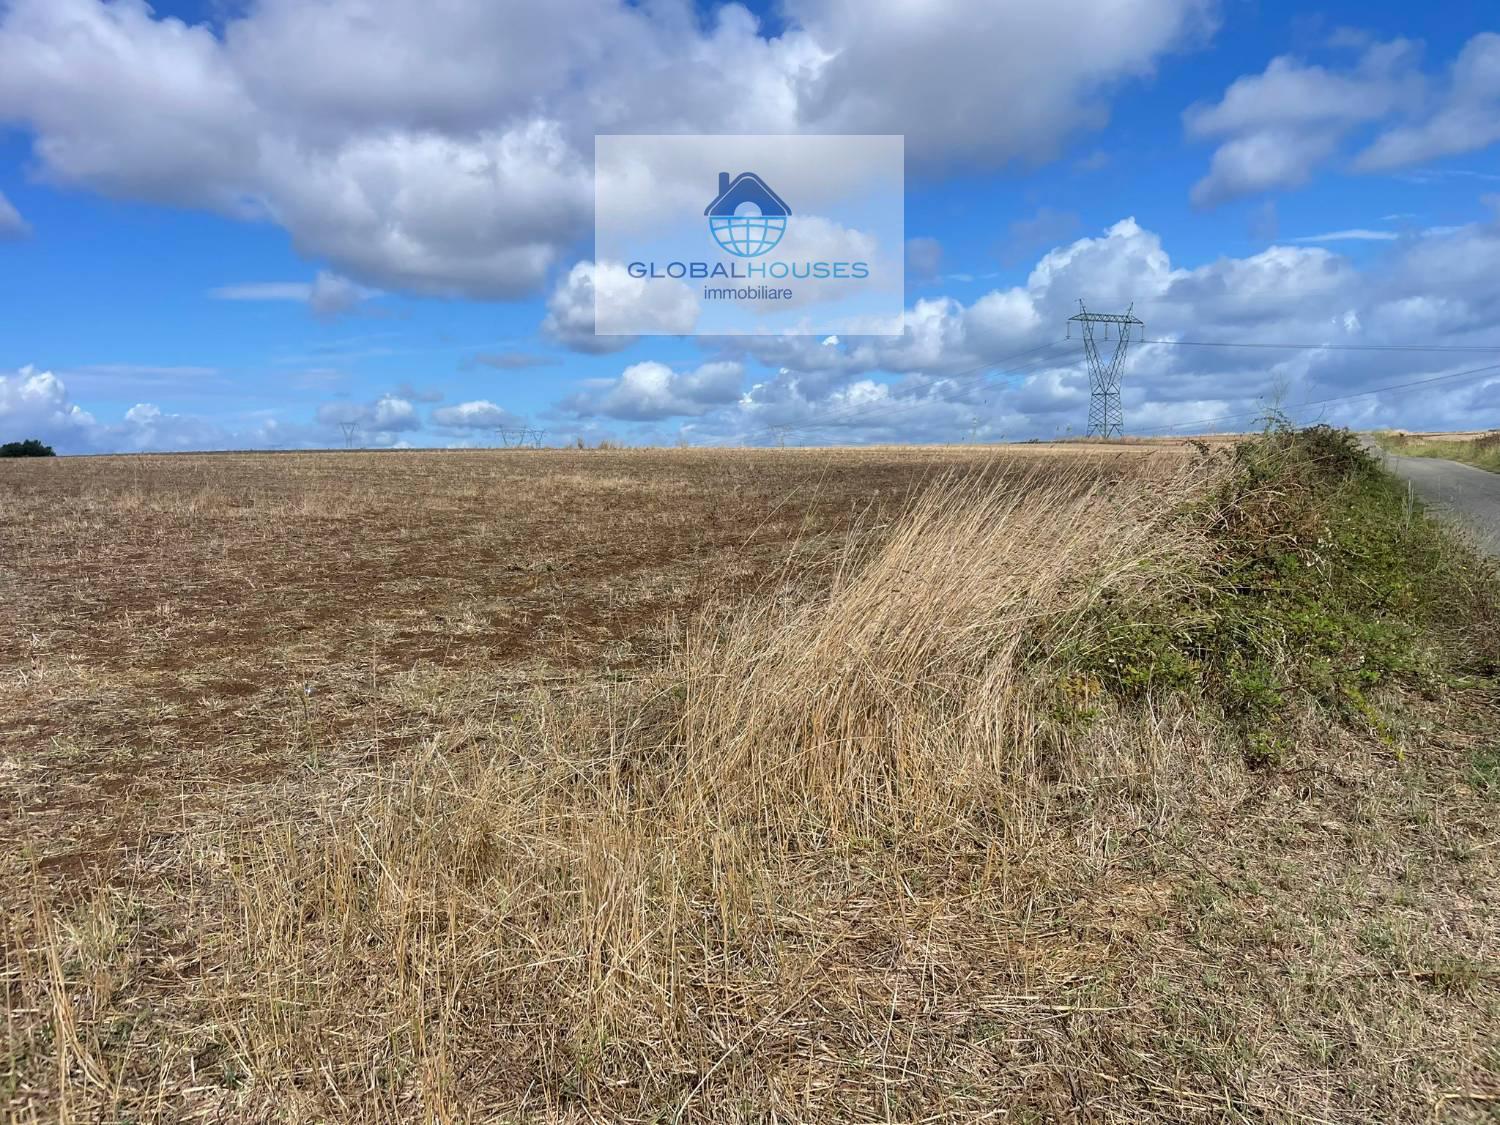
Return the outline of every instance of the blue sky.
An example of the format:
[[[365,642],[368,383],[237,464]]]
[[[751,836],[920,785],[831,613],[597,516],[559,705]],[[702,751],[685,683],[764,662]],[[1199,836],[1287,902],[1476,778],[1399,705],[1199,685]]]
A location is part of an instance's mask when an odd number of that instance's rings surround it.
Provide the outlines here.
[[[492,444],[495,424],[544,427],[550,438],[764,445],[781,426],[797,442],[1027,438],[1083,428],[1087,388],[1078,345],[1060,342],[1078,297],[1106,310],[1133,300],[1153,339],[1341,343],[1326,353],[1151,345],[1135,350],[1127,371],[1127,429],[1157,433],[1254,412],[1272,398],[1340,423],[1421,427],[1495,426],[1496,379],[1458,374],[1500,360],[1500,159],[1500,21],[1489,4],[1302,4],[1196,0],[1049,0],[1048,4],[803,0],[773,6],[562,0],[550,5],[326,0],[146,4],[95,0],[0,0],[0,439],[40,436],[68,451],[341,445],[338,421],[357,420],[368,445]],[[908,328],[904,339],[721,341],[649,337],[607,350],[586,331],[591,275],[591,137],[597,132],[899,132],[907,137]],[[1364,352],[1351,347],[1397,343],[1473,348],[1473,352]],[[1361,394],[1394,383],[1452,375],[1413,391]]]

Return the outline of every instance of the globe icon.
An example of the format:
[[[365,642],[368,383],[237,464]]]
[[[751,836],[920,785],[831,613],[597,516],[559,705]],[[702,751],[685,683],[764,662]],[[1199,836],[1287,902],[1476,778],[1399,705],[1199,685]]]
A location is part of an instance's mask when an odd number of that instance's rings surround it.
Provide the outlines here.
[[[786,230],[786,215],[744,214],[738,213],[730,216],[710,216],[710,230],[717,244],[728,253],[743,258],[755,257],[767,253],[779,243]]]

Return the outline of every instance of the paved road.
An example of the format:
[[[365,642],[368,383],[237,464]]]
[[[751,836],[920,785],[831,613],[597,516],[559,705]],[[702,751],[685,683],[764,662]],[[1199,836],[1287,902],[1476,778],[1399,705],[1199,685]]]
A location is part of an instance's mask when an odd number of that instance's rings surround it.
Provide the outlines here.
[[[1470,530],[1483,549],[1492,554],[1500,555],[1500,474],[1441,459],[1409,457],[1385,454],[1386,465],[1398,476],[1409,481],[1417,495],[1439,514],[1450,514]]]

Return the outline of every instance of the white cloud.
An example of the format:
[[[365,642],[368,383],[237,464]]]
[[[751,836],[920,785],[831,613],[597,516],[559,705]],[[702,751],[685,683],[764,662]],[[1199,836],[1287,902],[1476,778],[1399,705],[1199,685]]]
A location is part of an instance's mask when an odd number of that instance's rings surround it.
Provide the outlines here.
[[[718,361],[706,363],[692,370],[679,372],[660,362],[648,361],[628,366],[617,379],[592,381],[586,388],[560,404],[564,410],[578,417],[604,416],[627,421],[657,420],[675,416],[698,416],[737,400],[741,390],[744,368],[738,361]]]
[[[40,372],[31,366],[25,366],[13,375],[0,375],[0,429],[5,441],[33,438],[70,450],[86,442],[96,423],[92,415],[70,401],[65,384],[51,372]]]
[[[1399,39],[1369,46],[1353,67],[1337,71],[1287,56],[1273,58],[1262,74],[1235,79],[1217,104],[1191,106],[1183,116],[1188,136],[1199,140],[1222,138],[1207,175],[1192,188],[1192,201],[1198,206],[1211,206],[1243,195],[1304,184],[1320,164],[1331,158],[1348,132],[1358,125],[1381,120],[1397,110],[1419,104],[1425,81],[1416,67],[1417,47]]]
[[[595,334],[594,289],[594,265],[590,262],[578,262],[559,282],[547,302],[547,314],[540,327],[547,337],[576,351],[600,354],[621,350],[635,341],[634,336],[600,336]]]
[[[1499,214],[1457,228],[1404,231],[1371,270],[1323,245],[1274,245],[1246,257],[1177,265],[1160,236],[1130,218],[1044,253],[1023,283],[993,290],[968,303],[939,295],[912,303],[904,336],[699,339],[699,346],[717,352],[696,365],[645,360],[609,379],[587,381],[557,409],[583,421],[591,437],[609,436],[598,425],[618,424],[638,436],[670,432],[672,419],[686,419],[694,442],[774,441],[769,426],[791,426],[791,440],[958,440],[977,430],[980,438],[1045,436],[1083,428],[1088,386],[1079,341],[1061,339],[1080,294],[1099,311],[1121,311],[1132,302],[1149,338],[1224,342],[1494,345],[1500,316],[1500,218]],[[1342,398],[1368,389],[1500,362],[1500,352],[1438,353],[1176,346],[1154,343],[1134,347],[1124,373],[1126,423],[1132,433],[1227,415],[1247,423],[1285,383],[1287,403],[1339,399],[1298,414],[1299,419],[1367,425],[1466,426],[1489,408],[1500,379],[1469,378],[1364,398]],[[103,424],[69,398],[61,377],[28,369],[0,379],[0,429],[17,438],[35,436],[69,451],[318,444],[337,441],[336,422],[358,422],[361,444],[429,443],[449,431],[474,433],[507,421],[505,409],[485,399],[433,410],[426,434],[409,389],[369,402],[326,402],[306,427],[265,422],[241,426],[168,413],[142,401],[117,424]]]
[[[596,333],[596,299],[610,314],[630,320],[633,326],[648,327],[665,334],[684,334],[693,331],[700,309],[694,292],[683,282],[651,282],[631,277],[624,266],[618,263],[577,262],[559,283],[547,301],[547,313],[540,327],[545,336],[576,351],[594,354],[614,353],[631,345],[638,337],[626,334]]]
[[[464,430],[487,430],[499,427],[520,427],[523,421],[520,417],[493,403],[485,400],[476,400],[436,409],[432,413],[432,422],[442,428]]]
[[[259,0],[218,30],[156,15],[142,0],[12,0],[0,10],[0,116],[31,131],[37,167],[46,178],[118,197],[200,208],[281,225],[299,251],[362,285],[428,294],[505,298],[535,292],[586,233],[593,200],[587,155],[595,132],[904,132],[913,161],[931,166],[1047,159],[1077,131],[1099,128],[1108,117],[1108,93],[1123,81],[1148,77],[1165,53],[1199,42],[1212,26],[1212,0],[1062,0],[1039,6],[976,0],[928,0],[917,19],[906,0],[790,0],[779,35],[767,39],[747,9],[730,3],[704,19],[682,0],[649,4],[617,0],[559,0],[529,6],[465,0],[415,6],[403,0]]]
[[[316,411],[316,421],[325,428],[355,423],[366,436],[380,437],[421,429],[421,421],[412,402],[392,394],[386,394],[371,403],[333,402],[321,404]]]
[[[1353,228],[1294,238],[1290,240],[1297,243],[1324,243],[1344,241],[1395,241],[1399,236],[1396,232],[1361,228]]]
[[[1209,207],[1238,197],[1276,189],[1294,188],[1305,184],[1318,166],[1336,150],[1342,129],[1315,129],[1300,133],[1290,129],[1266,129],[1235,138],[1220,146],[1214,154],[1208,175],[1194,185],[1189,197],[1195,205]]]
[[[0,192],[0,241],[25,237],[31,234],[31,228],[4,194]]]
[[[99,422],[94,415],[74,402],[62,377],[28,366],[11,375],[0,374],[0,435],[0,440],[20,440],[33,437],[53,446],[61,453],[87,453],[125,451],[164,451],[227,448],[259,448],[298,443],[301,434],[287,431],[272,419],[259,419],[241,428],[228,428],[208,418],[167,412],[150,403],[138,403],[129,408],[118,423]]]
[[[693,418],[694,440],[771,442],[772,427],[787,426],[791,441],[960,440],[977,430],[980,438],[1043,436],[1082,430],[1088,408],[1081,342],[1060,339],[1080,293],[1098,311],[1133,310],[1146,321],[1146,338],[1265,343],[1385,344],[1436,341],[1449,345],[1493,345],[1500,316],[1500,276],[1489,266],[1500,254],[1500,221],[1404,234],[1378,269],[1363,272],[1350,260],[1322,246],[1275,245],[1245,258],[1222,258],[1192,267],[1175,266],[1159,236],[1127,218],[1098,236],[1079,239],[1044,254],[1023,285],[994,290],[967,306],[948,297],[917,302],[908,313],[908,334],[894,341],[845,336],[837,340],[703,341],[769,363],[780,370],[752,381],[739,400],[711,410],[675,410]],[[1295,413],[1303,421],[1323,420],[1360,425],[1469,426],[1500,379],[1471,378],[1363,398],[1343,398],[1373,388],[1500,362],[1500,349],[1464,354],[1181,346],[1136,343],[1126,364],[1126,427],[1134,432],[1231,415],[1230,424],[1251,423],[1285,385],[1287,405],[1333,397],[1340,401]],[[661,387],[671,373],[661,365],[646,365],[651,387]],[[636,412],[657,421],[675,406],[661,394],[655,410]]]
[[[319,271],[312,282],[277,282],[243,283],[220,286],[209,291],[209,295],[216,299],[235,301],[288,301],[306,303],[313,314],[321,319],[333,319],[356,308],[361,302],[380,295],[379,291],[362,286],[329,271]]]
[[[1072,132],[1100,127],[1109,116],[1103,90],[1118,80],[1149,75],[1161,54],[1205,34],[1212,27],[1212,4],[1127,0],[1106,6],[1087,0],[1059,0],[1045,5],[933,0],[915,11],[906,0],[796,0],[787,6],[816,49],[793,85],[800,122],[820,131],[862,133],[905,132],[909,154],[920,162],[941,162],[959,154],[994,163],[1017,157],[1034,161],[1052,157]]]
[[[1192,201],[1204,207],[1258,192],[1297,187],[1309,180],[1318,167],[1338,156],[1354,130],[1378,126],[1383,130],[1352,159],[1352,169],[1361,172],[1388,171],[1451,155],[1477,151],[1500,141],[1500,34],[1485,31],[1472,37],[1458,54],[1441,84],[1420,71],[1418,46],[1403,39],[1365,45],[1355,65],[1339,69],[1315,65],[1286,55],[1273,59],[1262,74],[1241,77],[1231,84],[1217,104],[1191,106],[1183,116],[1187,133],[1192,139],[1220,139],[1208,173],[1192,188]],[[1429,178],[1454,172],[1419,174]]]
[[[311,285],[306,282],[255,282],[251,283],[238,283],[216,287],[209,291],[209,296],[219,300],[256,302],[261,301],[307,301],[310,295]]]
[[[1398,126],[1383,133],[1355,159],[1355,168],[1365,171],[1384,171],[1446,156],[1479,150],[1500,141],[1500,34],[1485,32],[1474,36],[1463,48],[1452,66],[1448,87],[1435,110],[1418,123]]]
[[[264,434],[259,432],[242,435],[229,432],[214,422],[200,417],[164,411],[154,404],[138,403],[126,411],[120,425],[104,427],[93,439],[96,444],[110,449],[148,451],[179,451],[233,447],[240,444],[265,445]]]

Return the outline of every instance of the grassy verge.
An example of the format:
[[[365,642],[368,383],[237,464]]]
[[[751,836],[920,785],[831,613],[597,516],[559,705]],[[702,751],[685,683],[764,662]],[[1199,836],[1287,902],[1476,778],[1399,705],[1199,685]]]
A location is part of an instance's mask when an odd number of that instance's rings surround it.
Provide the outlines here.
[[[1205,536],[1210,549],[1190,574],[1134,600],[1108,598],[1086,614],[1069,646],[1061,652],[1073,698],[1097,689],[1130,699],[1182,692],[1210,708],[1241,736],[1249,762],[1279,765],[1291,750],[1289,722],[1308,704],[1348,726],[1359,728],[1401,750],[1374,698],[1382,687],[1396,684],[1428,696],[1474,676],[1492,677],[1500,666],[1500,598],[1492,570],[1414,509],[1411,499],[1349,432],[1320,427],[1299,431],[1276,425],[1258,439],[1234,448],[1226,474],[1204,498],[1186,507],[1182,518]]]
[[[1474,439],[1460,439],[1420,438],[1392,432],[1381,432],[1373,435],[1377,443],[1389,452],[1407,456],[1445,459],[1468,464],[1494,472],[1500,472],[1500,432],[1493,432]]]
[[[939,486],[813,590],[795,582],[679,634],[663,664],[630,681],[579,678],[519,708],[457,716],[448,733],[387,770],[303,778],[256,817],[193,835],[180,854],[158,856],[152,879],[66,904],[37,894],[6,926],[8,1107],[62,1117],[297,1121],[1232,1120],[1477,1120],[1500,1099],[1500,989],[1491,954],[1500,942],[1495,575],[1424,519],[1345,434],[1281,430],[1157,480],[1052,471],[1028,480]]]

